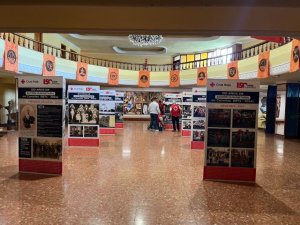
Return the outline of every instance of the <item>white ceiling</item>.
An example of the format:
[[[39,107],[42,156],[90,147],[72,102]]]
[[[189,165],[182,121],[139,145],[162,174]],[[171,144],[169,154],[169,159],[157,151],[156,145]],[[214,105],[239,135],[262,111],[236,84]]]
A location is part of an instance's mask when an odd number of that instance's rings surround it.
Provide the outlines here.
[[[239,43],[244,44],[250,42],[252,42],[256,39],[253,39],[248,36],[211,36],[207,37],[199,36],[189,36],[191,37],[183,36],[165,36],[162,42],[155,47],[160,48],[156,51],[146,51],[141,54],[141,47],[137,47],[132,45],[127,36],[109,36],[91,35],[69,34],[61,34],[63,37],[80,48],[82,53],[88,53],[88,55],[99,54],[118,54],[113,49],[114,45],[115,46],[122,49],[129,49],[130,51],[125,52],[125,54],[134,55],[159,55],[159,50],[161,50],[161,55],[168,56],[173,56],[180,53],[188,53],[201,52],[218,48],[228,47],[234,44]]]

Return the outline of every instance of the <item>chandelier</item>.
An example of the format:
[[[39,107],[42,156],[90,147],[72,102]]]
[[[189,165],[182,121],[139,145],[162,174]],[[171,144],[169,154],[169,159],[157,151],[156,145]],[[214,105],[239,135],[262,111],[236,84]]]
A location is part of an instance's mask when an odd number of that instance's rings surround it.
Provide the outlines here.
[[[163,38],[162,35],[146,35],[130,34],[128,37],[130,41],[134,45],[142,47],[145,46],[157,45],[158,44],[162,41]]]

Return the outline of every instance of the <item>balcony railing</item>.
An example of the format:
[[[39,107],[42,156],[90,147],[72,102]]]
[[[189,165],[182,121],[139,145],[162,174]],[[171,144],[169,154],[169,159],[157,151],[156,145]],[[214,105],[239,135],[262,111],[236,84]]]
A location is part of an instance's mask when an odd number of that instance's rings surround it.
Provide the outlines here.
[[[44,43],[36,41],[33,39],[20,34],[14,33],[0,33],[0,38],[6,40],[12,41],[20,46],[37,51],[55,56],[61,58],[65,58],[74,61],[79,61],[90,64],[104,67],[108,67],[117,68],[125,70],[133,70],[137,71],[141,70],[158,71],[168,71],[176,69],[182,70],[189,69],[193,69],[204,66],[211,66],[223,64],[227,64],[228,62],[236,60],[240,60],[252,57],[257,55],[265,51],[271,50],[279,47],[290,42],[293,39],[289,38],[285,38],[285,42],[280,44],[268,41],[262,42],[258,44],[230,54],[198,60],[190,62],[181,63],[165,64],[141,64],[113,61],[102,59],[86,56],[73,52],[74,51],[63,50],[57,47]]]

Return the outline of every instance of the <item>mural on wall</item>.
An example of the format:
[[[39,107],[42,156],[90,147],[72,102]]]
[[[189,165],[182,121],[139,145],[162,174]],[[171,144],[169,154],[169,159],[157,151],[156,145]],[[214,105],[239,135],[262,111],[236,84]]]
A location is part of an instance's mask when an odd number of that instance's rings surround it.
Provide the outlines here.
[[[124,114],[133,115],[147,115],[148,113],[148,105],[150,104],[151,100],[153,97],[157,97],[158,99],[163,101],[164,97],[163,96],[164,93],[160,92],[140,92],[126,91],[124,97]]]

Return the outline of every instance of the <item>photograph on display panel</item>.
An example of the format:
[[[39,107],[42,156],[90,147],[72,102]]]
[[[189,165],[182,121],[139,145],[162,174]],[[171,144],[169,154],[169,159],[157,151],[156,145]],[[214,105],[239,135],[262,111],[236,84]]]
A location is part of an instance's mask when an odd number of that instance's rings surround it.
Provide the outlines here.
[[[38,138],[34,138],[33,141],[33,158],[37,159],[37,158],[41,159],[45,159],[49,160],[50,159],[55,160],[59,160],[59,162],[62,158],[62,139],[54,139]]]
[[[123,113],[119,112],[118,111],[115,115],[115,119],[116,121],[114,122],[118,123],[122,123],[124,121],[123,117],[124,119]]]
[[[75,104],[69,104],[69,124],[98,124],[99,120],[99,105],[97,104],[77,104],[73,103]]]
[[[98,130],[98,126],[84,126],[84,137],[98,137],[98,132],[99,134]]]
[[[116,110],[114,111],[118,112],[122,112],[123,114],[123,103],[116,103],[115,107],[116,105]]]
[[[232,149],[231,152],[231,166],[234,167],[242,167],[253,168],[254,166],[254,149]]]
[[[219,127],[230,128],[231,124],[231,110],[229,109],[208,109],[208,127]]]
[[[196,117],[205,117],[205,106],[194,106],[193,109],[193,116]]]
[[[182,119],[191,119],[192,113],[192,109],[191,105],[182,105]]]
[[[193,141],[198,141],[203,142],[205,137],[205,131],[203,130],[193,130],[193,135],[192,133]]]
[[[196,121],[195,119],[193,122],[193,129],[205,129],[205,119],[203,118],[198,119],[198,117]]]
[[[256,126],[256,110],[235,110],[234,108],[233,113],[233,120],[232,127],[235,128],[255,128]]]
[[[207,166],[229,166],[229,160],[230,150],[226,148],[209,148],[207,149],[207,153],[206,162]]]
[[[100,113],[103,114],[107,113],[108,114],[114,113],[116,109],[116,105],[114,101],[107,101],[103,102],[100,102]]]
[[[20,130],[23,131],[35,131],[36,129],[36,107],[35,105],[27,104],[20,104]]]
[[[247,129],[239,129],[237,130],[233,130],[232,133],[232,147],[235,148],[255,148],[255,131],[251,131]]]
[[[73,137],[83,137],[83,126],[70,126],[70,135],[68,136]]]
[[[186,130],[190,130],[191,128],[191,121],[189,120],[182,120],[182,129]]]
[[[216,147],[230,147],[230,129],[222,129],[208,128],[207,139],[207,146]]]
[[[114,128],[115,126],[115,115],[100,115],[99,123],[100,127],[107,128]]]

